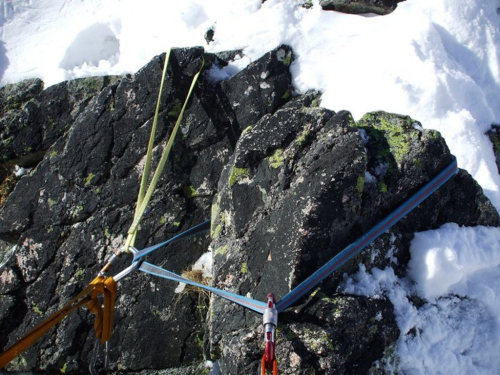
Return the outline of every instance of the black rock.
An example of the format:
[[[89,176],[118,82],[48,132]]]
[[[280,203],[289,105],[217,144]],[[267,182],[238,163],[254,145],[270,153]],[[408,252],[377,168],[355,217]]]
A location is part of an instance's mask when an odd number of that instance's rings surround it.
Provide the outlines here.
[[[339,12],[356,14],[373,13],[381,15],[385,15],[393,12],[397,8],[397,4],[406,0],[320,0],[320,4],[324,10],[330,10],[339,11]]]
[[[291,84],[291,74],[289,68],[294,59],[293,52],[290,47],[282,45],[251,64],[244,70],[227,81],[221,82],[218,92],[222,102],[233,111],[234,119],[238,134],[249,126],[255,124],[264,114],[271,114],[292,98],[293,90]]]
[[[496,124],[492,124],[490,130],[486,133],[490,139],[493,145],[493,151],[495,155],[495,159],[498,171],[500,174],[500,125]]]
[[[213,74],[240,51],[211,55],[201,48],[173,49],[161,105],[153,158],[156,165],[194,77],[204,59],[205,67],[186,110],[176,142],[143,221],[135,245],[139,248],[158,243],[212,216],[211,238],[205,235],[180,241],[149,256],[147,260],[178,273],[187,270],[211,245],[214,259],[214,285],[262,300],[270,290],[281,297],[339,251],[367,231],[453,160],[439,133],[422,129],[417,122],[408,117],[376,111],[355,124],[348,111],[335,112],[319,107],[320,93],[293,94],[289,69],[294,54],[288,46],[280,46],[229,79],[218,83]],[[35,79],[0,90],[2,135],[2,156],[5,169],[14,164],[35,168],[21,178],[0,210],[0,259],[7,264],[0,270],[0,348],[5,348],[67,302],[95,277],[112,251],[121,248],[132,220],[141,172],[153,119],[165,55],[158,56],[134,75],[70,81],[42,90],[43,84]],[[463,225],[500,225],[500,218],[475,181],[463,170],[385,235],[280,316],[279,337],[280,374],[367,373],[372,364],[392,351],[399,335],[391,305],[386,298],[373,299],[336,293],[342,273],[356,272],[361,261],[367,269],[389,265],[385,254],[391,248],[400,265],[394,271],[403,276],[413,233],[453,222]],[[224,374],[256,373],[262,354],[261,316],[196,291],[175,294],[175,283],[136,272],[119,283],[115,324],[110,350],[111,374],[197,374],[209,372],[202,365],[206,358],[219,360]],[[93,318],[84,308],[66,319],[9,366],[9,370],[75,374],[85,372],[94,350]],[[22,119],[24,126],[9,127],[13,119]],[[130,259],[121,259],[118,270],[130,265]]]
[[[299,98],[289,103],[272,115],[265,116],[254,126],[245,131],[239,140],[231,160],[222,173],[217,196],[212,207],[212,247],[214,251],[214,282],[219,287],[264,301],[268,292],[273,292],[278,300],[339,252],[374,226],[452,162],[452,157],[442,137],[435,131],[422,129],[420,124],[407,116],[378,112],[367,114],[356,124],[348,111],[336,113],[311,105],[316,101]],[[467,172],[462,171],[374,244],[372,248],[386,250],[375,252],[367,250],[348,262],[313,291],[309,299],[305,298],[283,315],[285,335],[279,339],[280,373],[287,374],[367,373],[373,363],[394,346],[399,335],[390,304],[386,299],[377,300],[341,295],[336,292],[342,274],[356,272],[360,261],[367,269],[378,267],[382,269],[392,264],[385,253],[396,243],[395,257],[400,261],[395,272],[404,274],[409,256],[409,246],[414,232],[436,228],[447,222],[455,222],[461,225],[500,225],[499,215]],[[213,355],[220,359],[222,373],[233,374],[256,373],[261,355],[262,323],[259,317],[227,301],[214,298],[211,305],[211,347]],[[381,314],[375,329],[373,319],[378,310]]]
[[[207,30],[204,37],[207,43],[208,44],[209,44],[214,40],[214,36],[215,32],[213,28]]]

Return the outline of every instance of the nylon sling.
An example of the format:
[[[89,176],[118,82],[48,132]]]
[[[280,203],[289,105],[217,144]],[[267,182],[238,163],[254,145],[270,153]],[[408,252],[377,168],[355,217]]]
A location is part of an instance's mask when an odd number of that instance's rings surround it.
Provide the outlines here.
[[[450,179],[458,170],[456,158],[452,156],[452,162],[430,181],[421,188],[380,222],[353,243],[346,247],[287,294],[277,303],[276,308],[279,313],[290,306],[363,249],[398,222]],[[139,266],[139,270],[157,276],[174,281],[181,282],[204,289],[256,312],[262,314],[266,304],[263,302],[192,281],[155,265],[145,262]],[[176,239],[173,238],[160,244],[145,249],[138,252],[137,260]],[[208,225],[206,221],[198,226]],[[182,234],[175,237],[183,238]]]
[[[6,366],[10,361],[23,352],[70,313],[79,307],[87,304],[88,309],[96,316],[94,323],[95,335],[103,344],[109,340],[111,336],[114,317],[114,303],[116,298],[117,288],[116,281],[111,277],[98,276],[80,293],[61,309],[40,324],[0,355],[0,369]],[[128,234],[123,251],[129,252],[129,247],[133,246],[141,220],[162,173],[171,150],[184,113],[199,76],[203,70],[204,62],[203,56],[199,71],[194,76],[186,98],[168,141],[164,149],[159,163],[149,186],[147,185],[152,159],[152,154],[163,89],[171,50],[169,50],[166,56],[161,79],[160,88],[147,151],[145,166],[142,176],[134,218],[131,226],[128,230]],[[97,297],[103,295],[104,309]],[[109,264],[103,270],[108,271]]]
[[[129,248],[134,246],[139,226],[156,186],[162,174],[167,160],[174,143],[175,138],[179,128],[186,108],[195,86],[204,66],[204,58],[200,68],[193,78],[191,85],[178,117],[168,141],[162,153],[162,155],[149,186],[147,185],[152,159],[152,154],[161,100],[163,89],[163,85],[166,75],[170,54],[170,50],[166,57],[162,77],[159,94],[148,146],[145,165],[142,176],[140,188],[133,221],[128,231],[128,235],[122,251],[129,252]]]

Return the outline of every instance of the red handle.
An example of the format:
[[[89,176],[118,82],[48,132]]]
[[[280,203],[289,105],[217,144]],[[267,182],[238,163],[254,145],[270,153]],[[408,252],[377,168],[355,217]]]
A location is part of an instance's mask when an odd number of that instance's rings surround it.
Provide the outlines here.
[[[266,362],[267,362],[266,360],[265,353],[262,358],[261,365],[261,374],[263,375],[267,375]],[[272,375],[278,375],[277,360],[275,357],[274,360],[272,362],[272,369],[273,370],[269,369],[270,373],[272,370]]]

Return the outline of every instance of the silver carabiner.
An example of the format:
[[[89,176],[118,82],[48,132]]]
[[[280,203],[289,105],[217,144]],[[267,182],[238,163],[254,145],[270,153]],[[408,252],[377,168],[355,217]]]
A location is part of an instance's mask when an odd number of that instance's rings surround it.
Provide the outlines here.
[[[131,273],[136,271],[139,267],[142,262],[141,260],[133,262],[129,267],[128,267],[123,270],[113,277],[113,279],[117,282],[118,282],[122,279],[127,276]],[[137,248],[131,247],[130,246],[130,250],[132,254],[134,254],[138,252]]]

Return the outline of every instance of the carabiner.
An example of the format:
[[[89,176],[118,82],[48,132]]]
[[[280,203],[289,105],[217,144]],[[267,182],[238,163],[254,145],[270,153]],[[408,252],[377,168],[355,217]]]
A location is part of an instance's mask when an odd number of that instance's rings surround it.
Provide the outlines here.
[[[122,279],[127,276],[131,273],[137,270],[142,262],[142,260],[141,260],[133,262],[129,267],[128,267],[123,270],[119,273],[117,275],[113,276],[113,279],[117,282],[118,282]],[[135,254],[138,250],[133,247],[129,247],[132,254]]]
[[[116,255],[116,253],[111,256],[105,265],[100,271],[99,275],[105,276],[112,267],[117,264],[119,259],[120,259],[121,255],[125,254],[125,252],[118,252]],[[112,278],[117,282],[138,269],[142,261],[140,260],[134,262],[128,267],[123,270]],[[129,249],[131,254],[133,255],[139,251],[135,247],[130,247]]]
[[[98,375],[99,371],[96,370],[96,365],[98,360],[99,354],[99,350],[100,344],[98,338],[95,342],[94,347],[91,352],[91,356],[89,362],[89,366],[88,368],[91,375]],[[109,341],[108,340],[105,344],[104,353],[104,372],[108,373],[109,367],[109,353],[110,349],[109,345]]]
[[[266,296],[268,297],[267,307],[264,311],[263,318],[264,332],[265,350],[262,359],[262,375],[266,375],[266,371],[272,372],[273,375],[277,375],[277,364],[275,348],[276,350],[276,331],[278,319],[278,313],[275,307],[276,302],[274,294],[270,293]]]

